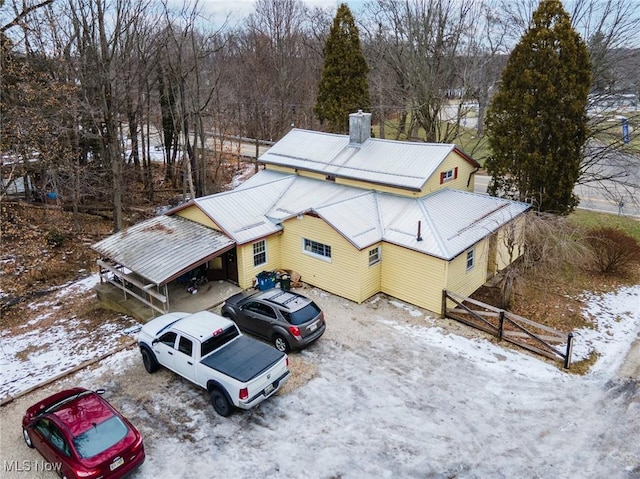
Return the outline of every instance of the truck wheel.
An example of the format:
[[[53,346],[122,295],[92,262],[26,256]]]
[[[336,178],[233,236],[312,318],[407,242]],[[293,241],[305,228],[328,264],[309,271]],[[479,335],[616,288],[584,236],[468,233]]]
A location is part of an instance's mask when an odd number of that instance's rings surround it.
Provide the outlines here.
[[[147,372],[151,374],[157,371],[159,367],[159,365],[156,359],[154,354],[145,348],[141,348],[141,353],[144,366]]]
[[[224,417],[230,416],[233,411],[233,406],[229,402],[226,396],[223,392],[216,388],[214,388],[210,393],[210,401],[213,406],[215,411],[220,415]]]
[[[23,438],[26,444],[29,448],[34,448],[33,442],[32,441],[26,429],[26,428],[23,427]]]
[[[276,335],[273,339],[273,343],[276,349],[282,352],[288,352],[290,348],[288,343],[284,337],[280,335]]]

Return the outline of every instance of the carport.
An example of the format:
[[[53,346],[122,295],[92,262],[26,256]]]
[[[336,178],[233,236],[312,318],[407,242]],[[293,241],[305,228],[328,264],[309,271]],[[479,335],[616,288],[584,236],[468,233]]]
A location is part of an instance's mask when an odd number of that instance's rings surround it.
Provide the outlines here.
[[[161,215],[139,223],[106,238],[92,245],[92,249],[102,256],[97,262],[99,267],[101,283],[110,283],[122,290],[125,298],[129,295],[134,297],[158,313],[163,314],[169,312],[169,295],[168,284],[213,259],[235,249],[235,242],[223,233],[181,217]]]

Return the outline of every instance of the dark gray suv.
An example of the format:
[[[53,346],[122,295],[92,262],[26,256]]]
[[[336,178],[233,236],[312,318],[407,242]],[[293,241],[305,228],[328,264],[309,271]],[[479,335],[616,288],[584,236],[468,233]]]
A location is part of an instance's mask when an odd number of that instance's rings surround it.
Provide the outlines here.
[[[323,313],[313,301],[300,294],[288,290],[270,289],[265,291],[253,292],[243,292],[232,296],[225,301],[221,311],[222,315],[234,321],[242,331],[261,337],[271,342],[279,351],[286,352],[292,349],[302,349],[319,338],[325,331],[326,326]]]

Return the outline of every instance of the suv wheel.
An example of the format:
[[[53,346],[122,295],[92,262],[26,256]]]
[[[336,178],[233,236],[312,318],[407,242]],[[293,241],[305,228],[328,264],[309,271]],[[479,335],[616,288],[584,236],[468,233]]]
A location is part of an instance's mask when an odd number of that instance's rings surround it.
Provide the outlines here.
[[[274,335],[273,341],[274,347],[278,350],[282,352],[288,352],[290,348],[288,343],[284,337],[280,335],[276,335],[275,337]]]

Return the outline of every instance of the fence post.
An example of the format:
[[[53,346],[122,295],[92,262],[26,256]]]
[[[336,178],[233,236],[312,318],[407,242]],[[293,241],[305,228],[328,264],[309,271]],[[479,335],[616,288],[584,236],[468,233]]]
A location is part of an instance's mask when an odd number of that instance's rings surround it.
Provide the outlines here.
[[[446,317],[446,309],[447,297],[447,293],[446,289],[442,289],[442,295],[441,314],[441,319],[445,319]]]
[[[500,310],[499,317],[498,337],[499,340],[502,340],[503,336],[503,329],[505,312],[504,310]]]
[[[573,341],[573,333],[569,333],[567,337],[567,343],[566,354],[564,364],[564,368],[566,369],[570,369],[572,351]]]

